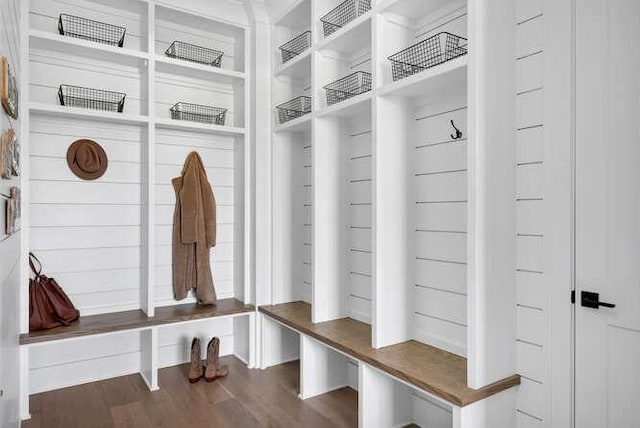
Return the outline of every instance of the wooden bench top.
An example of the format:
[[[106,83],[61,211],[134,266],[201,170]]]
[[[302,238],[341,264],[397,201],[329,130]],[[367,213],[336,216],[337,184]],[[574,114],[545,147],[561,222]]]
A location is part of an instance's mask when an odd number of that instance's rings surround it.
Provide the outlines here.
[[[294,302],[279,305],[259,307],[259,311],[284,324],[365,363],[460,407],[465,406],[520,384],[520,375],[514,375],[477,390],[467,387],[467,359],[413,340],[379,349],[371,348],[371,327],[367,324],[348,318],[313,324],[311,320],[311,306],[304,302]]]
[[[69,326],[65,326],[52,329],[24,334],[20,335],[20,344],[25,345],[104,333],[148,328],[175,323],[247,313],[255,311],[255,306],[247,305],[236,299],[223,299],[218,301],[217,306],[204,306],[193,304],[186,304],[155,308],[155,317],[147,317],[145,313],[140,310],[136,310],[88,316],[81,317],[78,321]]]

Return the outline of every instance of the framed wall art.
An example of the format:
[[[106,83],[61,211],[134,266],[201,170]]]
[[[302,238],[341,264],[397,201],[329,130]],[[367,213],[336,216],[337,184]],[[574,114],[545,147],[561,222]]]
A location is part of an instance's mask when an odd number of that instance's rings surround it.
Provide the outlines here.
[[[13,176],[18,176],[20,167],[19,162],[19,152],[15,132],[11,129],[7,129],[2,135],[0,139],[0,176],[4,179],[9,179]]]
[[[18,86],[17,81],[12,71],[12,69],[6,57],[1,57],[1,65],[0,100],[5,111],[12,118],[17,119],[18,115],[19,98],[18,93]]]

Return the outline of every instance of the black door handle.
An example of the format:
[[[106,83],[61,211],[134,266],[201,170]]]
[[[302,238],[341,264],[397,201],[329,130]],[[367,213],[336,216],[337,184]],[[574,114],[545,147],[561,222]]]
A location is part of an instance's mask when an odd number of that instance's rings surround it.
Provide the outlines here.
[[[616,306],[615,304],[603,302],[600,302],[599,297],[599,293],[590,292],[586,291],[581,291],[581,305],[584,307],[598,309],[600,306],[610,308],[615,308]]]

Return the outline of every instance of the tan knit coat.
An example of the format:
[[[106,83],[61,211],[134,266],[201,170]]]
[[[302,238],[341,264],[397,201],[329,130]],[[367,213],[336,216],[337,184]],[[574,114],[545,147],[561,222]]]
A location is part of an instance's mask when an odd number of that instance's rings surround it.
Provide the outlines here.
[[[210,263],[210,249],[216,245],[216,205],[214,196],[201,159],[197,152],[192,152],[187,157],[180,177],[174,178],[172,182],[176,196],[176,204],[174,214],[173,239],[173,257],[174,295],[177,300],[184,299],[190,289],[194,289],[199,304],[216,304],[216,295],[214,287]]]

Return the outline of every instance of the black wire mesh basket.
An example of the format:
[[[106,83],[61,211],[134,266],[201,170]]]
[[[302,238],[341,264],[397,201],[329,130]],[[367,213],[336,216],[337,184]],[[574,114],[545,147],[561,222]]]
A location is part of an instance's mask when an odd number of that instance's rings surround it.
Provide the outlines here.
[[[174,41],[167,49],[165,53],[167,56],[179,59],[217,67],[221,67],[221,61],[223,56],[223,52],[218,50],[199,46],[179,41]]]
[[[324,36],[327,37],[344,26],[349,22],[364,14],[371,9],[371,0],[346,0],[321,18],[323,25]]]
[[[219,125],[225,125],[227,109],[223,108],[181,102],[177,102],[170,110],[172,119]]]
[[[122,27],[72,15],[64,14],[60,14],[58,24],[58,30],[61,35],[77,38],[114,46],[123,47],[126,29]]]
[[[311,31],[307,31],[302,33],[280,47],[282,58],[282,62],[283,64],[310,48],[311,44]]]
[[[275,107],[278,111],[279,123],[283,124],[294,119],[301,117],[304,115],[311,113],[311,98],[307,96],[300,96],[277,106]]]
[[[359,71],[349,75],[323,87],[326,90],[327,104],[332,105],[371,90],[372,77],[370,73]]]
[[[60,85],[58,93],[59,101],[62,106],[75,107],[96,110],[115,112],[121,113],[123,112],[126,95],[127,94],[99,89],[82,87],[69,85]]]
[[[441,32],[393,55],[388,58],[392,63],[392,68],[393,80],[396,81],[407,77],[466,54],[467,52],[467,39],[447,32]]]

